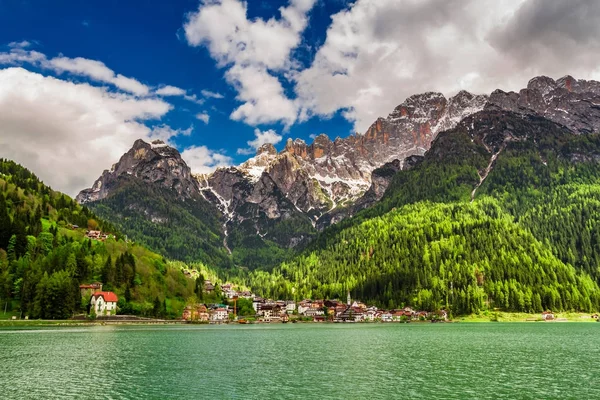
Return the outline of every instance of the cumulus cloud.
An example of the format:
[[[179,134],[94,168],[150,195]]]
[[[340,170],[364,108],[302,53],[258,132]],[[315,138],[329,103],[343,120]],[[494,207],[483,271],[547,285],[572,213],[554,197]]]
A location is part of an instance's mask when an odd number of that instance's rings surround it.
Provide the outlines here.
[[[265,131],[261,131],[260,129],[255,129],[254,132],[255,138],[246,143],[251,147],[247,148],[241,148],[237,149],[237,154],[245,155],[249,155],[254,153],[263,145],[269,143],[274,145],[282,141],[282,136],[276,133],[274,130],[270,129]]]
[[[478,93],[488,93],[497,88],[516,90],[524,86],[531,77],[542,74],[558,77],[569,73],[584,79],[598,77],[598,67],[600,3],[592,0],[578,0],[566,2],[558,0],[503,0],[492,2],[465,0],[454,2],[399,0],[357,0],[351,7],[333,16],[325,42],[319,49],[311,65],[296,76],[296,91],[303,121],[312,115],[327,116],[341,109],[358,131],[363,133],[377,117],[386,115],[408,96],[430,90],[441,91],[449,96],[462,89]]]
[[[239,0],[213,0],[200,3],[198,11],[188,15],[184,27],[185,37],[191,46],[206,46],[220,67],[229,68],[226,74],[226,80],[238,90],[238,100],[244,103],[231,114],[232,119],[241,120],[253,125],[278,121],[283,121],[288,125],[294,122],[297,116],[297,108],[294,102],[285,96],[282,84],[276,76],[278,72],[289,71],[293,65],[290,61],[290,52],[300,44],[301,34],[308,22],[307,14],[314,5],[315,0],[291,0],[288,6],[279,8],[280,18],[249,20],[247,16],[247,3]]]
[[[201,2],[198,11],[188,15],[184,28],[188,43],[193,46],[206,46],[219,66],[226,69],[225,78],[238,92],[237,99],[243,103],[231,113],[231,118],[254,125],[281,122],[287,125],[315,116],[328,117],[341,110],[344,116],[354,123],[355,131],[364,132],[377,117],[386,115],[411,94],[432,90],[451,95],[463,89],[478,93],[488,93],[495,89],[519,90],[534,76],[544,74],[557,78],[566,74],[585,79],[600,79],[597,55],[600,51],[600,3],[594,0],[501,0],[490,2],[463,0],[448,2],[433,0],[357,0],[333,16],[324,40],[306,69],[302,69],[292,50],[301,46],[301,34],[308,24],[307,15],[314,1],[293,1],[280,9],[278,18],[248,20],[245,2],[237,0],[211,0]],[[291,97],[282,83],[295,90]]]
[[[75,58],[61,57],[57,57],[47,61],[47,66],[58,72],[62,72],[66,71],[75,74],[85,76],[98,81],[112,84],[124,91],[138,95],[147,95],[149,92],[149,87],[133,78],[126,77],[120,74],[117,74],[103,63],[99,61],[87,59],[79,57]]]
[[[22,41],[18,41],[10,42],[8,45],[8,47],[13,48],[21,48],[21,49],[29,47],[33,44],[32,43],[28,41],[24,40]]]
[[[507,23],[494,29],[490,35],[490,42],[500,52],[508,56],[518,68],[529,69],[544,64],[549,74],[564,74],[566,65],[570,69],[593,71],[598,68],[598,55],[600,48],[600,2],[593,0],[573,0],[566,2],[558,0],[531,0],[524,3]]]
[[[22,42],[15,44],[8,44],[11,48],[10,52],[0,52],[0,64],[20,65],[27,63],[34,65],[41,68],[48,69],[60,74],[66,72],[76,75],[83,76],[96,81],[111,84],[126,92],[141,96],[148,95],[150,91],[149,87],[135,79],[116,73],[100,61],[78,57],[72,58],[61,56],[49,59],[45,54],[32,50],[25,50],[30,45],[29,41],[25,47]]]
[[[213,92],[208,90],[202,90],[201,93],[204,97],[209,98],[219,99],[223,99],[224,97],[223,95],[217,92]]]
[[[279,80],[273,76],[265,69],[260,67],[242,66],[235,65],[227,71],[225,76],[227,81],[231,83],[238,91],[237,99],[244,102],[244,103],[232,112],[230,116],[233,120],[243,121],[251,125],[264,124],[281,121],[287,125],[291,125],[295,122],[297,114],[297,108],[293,100],[286,97],[282,86]]]
[[[192,146],[185,149],[181,154],[183,158],[194,173],[204,174],[212,172],[217,168],[231,165],[233,161],[232,158],[220,152],[212,150],[204,146]]]
[[[148,136],[148,140],[160,140],[175,147],[175,145],[172,140],[179,136],[190,136],[194,130],[192,126],[186,129],[174,129],[167,125],[164,124],[153,127]]]
[[[23,48],[18,47],[14,47],[8,52],[0,52],[0,64],[19,65],[25,63],[35,64],[38,65],[46,61],[46,56],[42,53],[35,51],[24,50]]]
[[[186,92],[185,90],[178,87],[167,85],[165,85],[156,90],[155,94],[163,96],[183,96],[187,93]]]
[[[0,157],[12,159],[28,167],[49,185],[71,195],[90,185],[112,162],[116,162],[124,152],[128,150],[137,138],[151,139],[153,132],[143,122],[161,119],[172,107],[161,99],[142,99],[126,94],[109,92],[105,88],[97,87],[84,83],[74,83],[28,71],[21,68],[0,69]]]
[[[136,80],[115,73],[102,62],[80,58],[57,57],[50,59],[41,53],[26,49],[24,44],[12,45],[9,52],[0,52],[0,64],[16,65],[31,64],[42,69],[85,76],[91,80],[115,85],[120,91],[113,91],[87,83],[77,83],[28,71],[19,67],[0,69],[0,157],[12,159],[31,169],[47,183],[54,188],[74,196],[82,189],[90,186],[99,175],[129,149],[135,140],[141,138],[147,141],[158,139],[174,146],[176,137],[192,135],[193,127],[177,129],[165,124],[155,124],[174,107],[161,98],[141,96],[150,93],[150,88]],[[204,147],[185,149],[202,171],[229,163],[231,158]],[[198,103],[203,101],[176,86],[162,85],[154,93],[164,96],[180,96]],[[208,114],[200,119],[208,121]],[[202,153],[204,161],[200,163]]]
[[[208,113],[202,112],[197,114],[196,113],[196,118],[201,121],[208,125],[210,118],[210,117]]]

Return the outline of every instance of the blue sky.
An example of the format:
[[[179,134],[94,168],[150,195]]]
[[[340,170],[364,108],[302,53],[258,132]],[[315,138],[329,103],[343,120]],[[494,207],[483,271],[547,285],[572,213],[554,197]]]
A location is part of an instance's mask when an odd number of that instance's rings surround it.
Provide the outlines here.
[[[186,129],[193,126],[193,135],[177,137],[172,141],[181,149],[194,144],[205,145],[212,149],[224,150],[238,164],[249,156],[236,153],[237,148],[247,147],[246,141],[254,139],[254,126],[228,118],[239,103],[236,99],[236,91],[223,79],[224,69],[218,67],[205,47],[190,47],[183,38],[182,27],[186,14],[198,10],[197,0],[153,1],[70,1],[60,0],[55,2],[39,1],[16,1],[0,2],[0,43],[28,41],[32,43],[30,48],[52,57],[60,54],[72,58],[78,57],[101,61],[117,73],[134,78],[148,85],[168,84],[185,89],[201,98],[201,91],[206,90],[223,95],[222,99],[206,98],[202,106],[177,97],[168,99],[175,107],[159,121],[148,122],[149,126],[165,123],[174,128]],[[326,132],[332,136],[347,136],[352,130],[352,123],[337,114],[329,118],[314,118],[294,125],[285,131],[282,123],[255,125],[264,130],[273,129],[285,137],[302,138],[311,142],[309,135]],[[345,7],[344,1],[322,2],[316,4],[310,14],[311,24],[303,33],[304,38],[312,43],[323,43],[331,15]],[[286,5],[287,1],[248,2],[248,17],[268,19],[278,14],[278,8]],[[301,61],[308,64],[314,52],[315,48],[298,51]],[[208,125],[194,117],[199,113],[206,113],[210,117]],[[24,65],[30,70],[65,77],[42,69]],[[67,77],[74,80],[94,82],[86,77]],[[289,92],[293,89],[289,82],[282,80]],[[283,148],[284,139],[276,147]]]
[[[380,116],[385,116],[412,94],[438,90],[448,96],[462,90],[489,94],[493,89],[517,90],[525,86],[530,78],[543,74],[556,78],[569,74],[582,79],[599,79],[600,25],[600,2],[593,0],[562,1],[558,0],[354,0],[272,0],[266,1],[220,0],[101,0],[0,0],[0,156],[22,163],[55,188],[72,194],[89,185],[138,139],[162,139],[177,147],[195,172],[207,173],[218,167],[239,164],[252,155],[259,145],[270,141],[281,151],[287,138],[301,138],[311,143],[313,135],[325,133],[332,138],[363,132]]]

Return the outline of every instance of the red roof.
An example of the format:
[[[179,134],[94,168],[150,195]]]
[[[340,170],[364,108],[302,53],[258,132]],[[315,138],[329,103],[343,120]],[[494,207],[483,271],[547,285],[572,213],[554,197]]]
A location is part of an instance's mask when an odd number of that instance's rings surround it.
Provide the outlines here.
[[[105,302],[118,302],[118,298],[116,294],[112,292],[97,292],[92,296],[98,297],[102,296],[103,297]]]

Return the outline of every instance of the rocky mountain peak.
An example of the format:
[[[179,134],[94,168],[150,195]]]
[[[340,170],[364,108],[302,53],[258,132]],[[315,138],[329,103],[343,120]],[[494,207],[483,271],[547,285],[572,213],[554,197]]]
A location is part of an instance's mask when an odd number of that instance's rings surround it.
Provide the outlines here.
[[[75,199],[81,203],[96,201],[105,198],[110,192],[112,188],[116,187],[119,180],[134,177],[148,183],[152,183],[173,190],[182,198],[188,198],[197,193],[197,182],[192,176],[190,169],[181,157],[180,153],[174,148],[159,140],[148,143],[138,138],[134,143],[131,149],[121,157],[111,170],[105,170],[91,188],[82,190]]]
[[[600,131],[600,82],[579,80],[568,75],[556,81],[549,77],[543,76],[536,77],[530,80],[526,88],[522,89],[519,93],[497,90],[492,93],[486,106],[487,109],[505,110],[528,115],[539,115],[566,127],[575,133],[586,134]]]
[[[259,156],[263,154],[273,155],[277,155],[277,151],[273,145],[274,144],[269,143],[265,143],[257,149],[256,156]]]
[[[555,89],[556,89],[556,81],[550,77],[544,76],[533,77],[527,84],[527,89],[532,90],[536,90],[544,94],[546,94]]]

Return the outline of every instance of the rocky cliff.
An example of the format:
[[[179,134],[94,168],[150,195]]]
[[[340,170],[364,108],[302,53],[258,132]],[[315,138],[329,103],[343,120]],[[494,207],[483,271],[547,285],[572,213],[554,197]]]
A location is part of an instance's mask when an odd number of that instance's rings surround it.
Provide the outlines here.
[[[192,175],[190,169],[177,150],[157,139],[151,143],[147,143],[140,139],[136,141],[131,149],[121,157],[119,161],[109,170],[105,170],[101,176],[96,180],[91,188],[82,190],[75,199],[80,203],[87,203],[101,200],[110,195],[112,191],[118,187],[119,177],[126,176],[137,178],[146,183],[156,184],[166,189],[170,189],[181,199],[190,198],[198,193],[198,182]]]
[[[584,134],[600,130],[600,82],[579,80],[569,76],[556,80],[546,77],[535,77],[520,93],[497,90],[490,95],[476,95],[463,91],[448,99],[440,93],[429,92],[409,97],[387,117],[376,120],[365,133],[332,140],[325,134],[318,135],[310,145],[299,139],[289,139],[279,153],[272,144],[264,144],[252,158],[239,165],[219,169],[208,175],[193,175],[176,150],[158,141],[149,144],[139,140],[133,146],[110,171],[105,171],[90,189],[83,190],[76,199],[82,203],[92,203],[107,197],[119,186],[119,177],[128,177],[172,191],[178,200],[197,198],[219,210],[223,243],[229,252],[240,246],[255,248],[262,243],[273,243],[283,248],[291,248],[307,241],[316,231],[372,205],[381,199],[396,172],[417,165],[440,132],[452,129],[467,118],[482,111],[508,111],[521,115],[543,117],[577,134]]]

